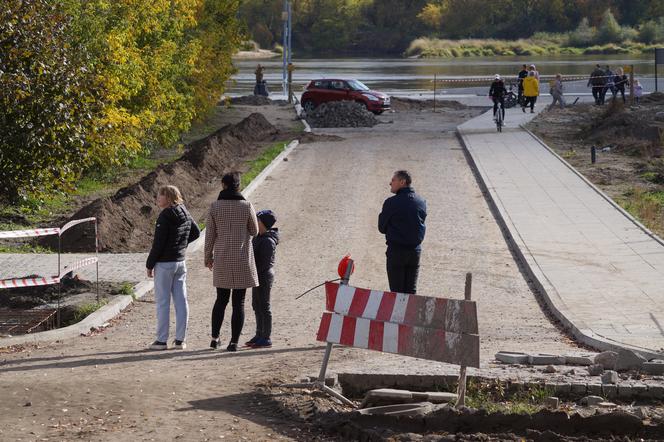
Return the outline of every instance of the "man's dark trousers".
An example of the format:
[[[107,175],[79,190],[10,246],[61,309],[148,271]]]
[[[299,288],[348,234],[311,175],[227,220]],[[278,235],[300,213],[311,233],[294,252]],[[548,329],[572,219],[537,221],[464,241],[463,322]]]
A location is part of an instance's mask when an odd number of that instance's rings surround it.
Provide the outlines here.
[[[419,270],[420,258],[421,251],[414,249],[405,249],[393,247],[388,247],[386,254],[387,259],[386,264],[390,291],[400,293],[415,294]]]

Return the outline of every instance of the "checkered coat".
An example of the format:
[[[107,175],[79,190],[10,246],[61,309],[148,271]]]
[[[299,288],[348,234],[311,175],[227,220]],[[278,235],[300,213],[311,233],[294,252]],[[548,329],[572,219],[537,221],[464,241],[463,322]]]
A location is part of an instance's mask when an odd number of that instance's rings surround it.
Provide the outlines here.
[[[211,206],[207,217],[204,254],[206,265],[213,261],[213,285],[219,288],[236,289],[258,287],[258,280],[251,238],[258,233],[258,225],[254,209],[251,203],[245,200],[216,200]]]

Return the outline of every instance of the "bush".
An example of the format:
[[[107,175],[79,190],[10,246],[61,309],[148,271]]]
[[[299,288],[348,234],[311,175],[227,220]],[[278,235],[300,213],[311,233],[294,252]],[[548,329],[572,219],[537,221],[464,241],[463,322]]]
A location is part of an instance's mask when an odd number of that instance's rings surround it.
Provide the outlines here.
[[[590,45],[594,43],[595,37],[595,29],[590,26],[588,19],[584,17],[579,24],[576,29],[569,34],[568,41],[568,45],[575,47],[585,47]]]
[[[607,9],[603,15],[601,23],[597,30],[597,34],[596,41],[599,43],[621,43],[624,39],[622,30],[619,24],[609,9]]]
[[[638,40],[644,43],[649,44],[664,42],[664,18],[660,18],[660,20],[658,21],[651,20],[647,22],[643,23],[638,32]]]

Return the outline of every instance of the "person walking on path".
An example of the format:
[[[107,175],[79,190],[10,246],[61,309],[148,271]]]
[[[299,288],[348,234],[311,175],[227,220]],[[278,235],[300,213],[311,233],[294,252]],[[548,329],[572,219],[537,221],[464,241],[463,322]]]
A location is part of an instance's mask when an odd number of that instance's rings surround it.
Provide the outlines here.
[[[552,80],[551,85],[550,93],[553,98],[553,100],[549,108],[551,111],[555,106],[557,102],[562,110],[565,106],[565,102],[563,96],[563,91],[562,74],[556,74],[555,80]]]
[[[634,80],[634,95],[636,104],[639,104],[641,98],[643,94],[643,88],[639,80]]]
[[[618,68],[614,77],[614,81],[616,92],[615,96],[620,93],[624,104],[626,102],[625,95],[625,89],[629,84],[628,78],[624,73],[623,68]]]
[[[538,97],[539,93],[539,83],[536,77],[534,71],[530,71],[528,75],[524,80],[524,95],[525,99],[522,106],[522,110],[525,114],[526,107],[530,106],[531,113],[534,113],[534,107]]]
[[[614,79],[615,73],[611,70],[610,66],[607,65],[605,70],[606,84],[603,90],[602,97],[602,101],[605,102],[606,93],[611,90],[612,95],[612,99],[615,100],[617,91],[615,86]]]
[[[390,181],[390,191],[396,195],[385,200],[378,218],[378,231],[386,236],[387,249],[386,254],[386,265],[390,291],[401,293],[415,294],[416,290],[421,251],[421,244],[425,236],[426,202],[423,198],[416,194],[411,186],[412,182],[411,174],[404,170],[397,170]]]
[[[156,339],[149,348],[155,350],[166,350],[168,341],[170,316],[170,301],[172,296],[176,317],[176,333],[174,348],[179,349],[186,348],[185,340],[188,322],[189,308],[186,289],[186,275],[185,254],[188,244],[199,237],[200,231],[196,223],[186,209],[180,192],[176,186],[167,185],[160,188],[157,197],[157,206],[162,209],[158,217],[152,246],[146,262],[147,276],[154,279],[154,286],[157,322]]]
[[[258,279],[251,240],[258,232],[257,218],[252,205],[239,191],[240,183],[240,176],[238,172],[226,173],[222,178],[223,189],[214,203],[210,207],[206,227],[204,254],[205,265],[213,271],[213,284],[217,292],[217,298],[213,308],[211,320],[211,333],[212,339],[210,347],[216,349],[220,344],[220,332],[227,304],[232,295],[231,339],[227,351],[236,351],[244,323],[244,302],[247,288],[258,286]]]
[[[276,215],[270,210],[263,210],[257,213],[258,225],[258,235],[253,238],[252,242],[258,276],[259,286],[252,288],[252,305],[256,319],[256,334],[244,345],[254,348],[266,348],[272,346],[271,336],[272,326],[272,318],[270,300],[272,287],[275,275],[274,270],[276,246],[279,242],[279,230],[273,226],[276,222]]]
[[[598,63],[595,68],[591,73],[587,86],[592,88],[592,95],[595,101],[595,105],[600,105],[604,104],[603,90],[606,84],[606,79],[604,71],[603,71]]]
[[[540,75],[536,68],[537,67],[533,64],[531,64],[528,69],[529,72],[533,72],[535,77],[539,83],[540,77]]]
[[[519,71],[518,76],[518,91],[517,102],[520,106],[521,105],[523,101],[523,81],[528,75],[528,69],[526,64],[523,64],[522,67],[521,71]]]

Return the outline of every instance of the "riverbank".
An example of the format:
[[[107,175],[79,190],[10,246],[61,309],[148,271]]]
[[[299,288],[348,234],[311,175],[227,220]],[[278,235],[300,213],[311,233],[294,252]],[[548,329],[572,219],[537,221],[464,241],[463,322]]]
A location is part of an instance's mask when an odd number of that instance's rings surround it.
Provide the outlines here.
[[[553,55],[603,55],[626,54],[641,54],[653,52],[657,45],[650,45],[638,42],[628,41],[618,44],[612,43],[601,45],[595,45],[583,48],[568,46],[562,39],[554,38],[550,39],[536,38],[513,40],[476,39],[451,40],[428,38],[418,38],[411,43],[404,53],[405,57],[445,58],[481,57],[492,56],[530,56]]]

